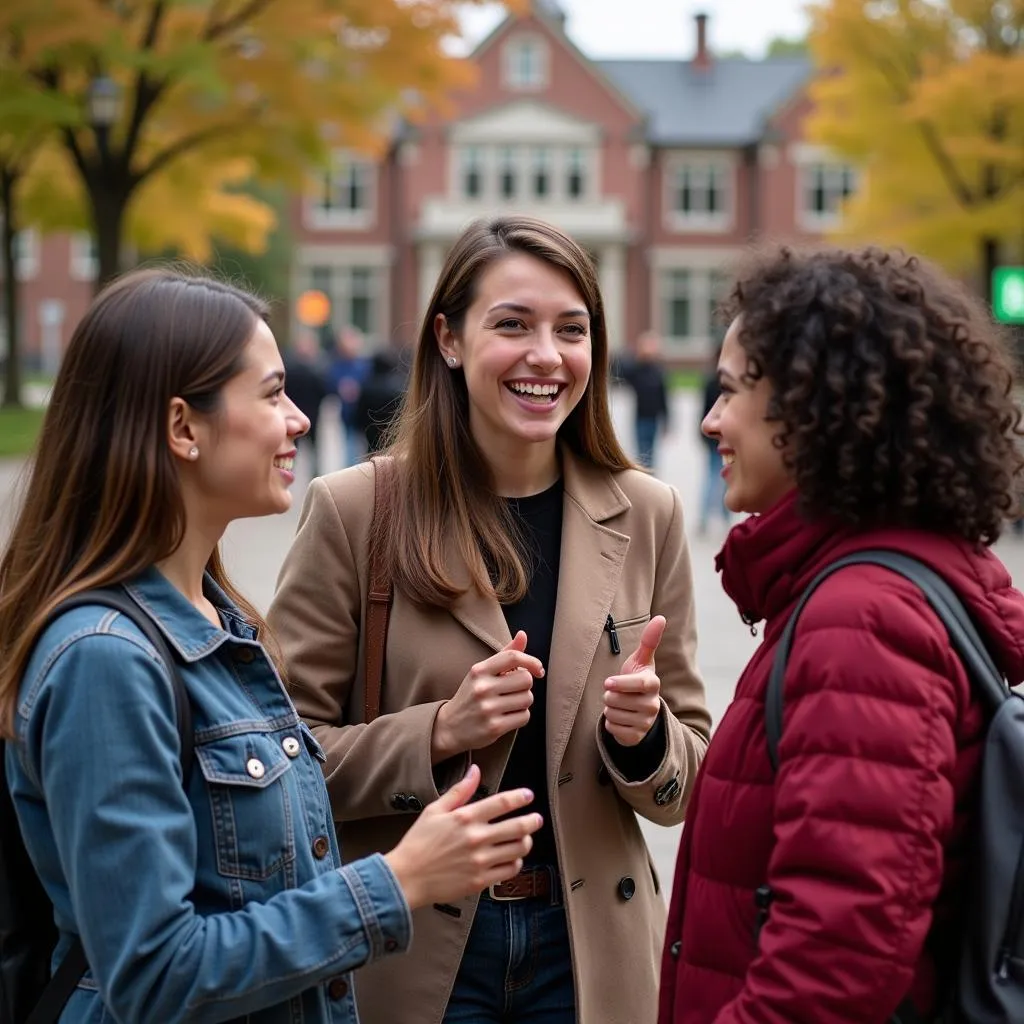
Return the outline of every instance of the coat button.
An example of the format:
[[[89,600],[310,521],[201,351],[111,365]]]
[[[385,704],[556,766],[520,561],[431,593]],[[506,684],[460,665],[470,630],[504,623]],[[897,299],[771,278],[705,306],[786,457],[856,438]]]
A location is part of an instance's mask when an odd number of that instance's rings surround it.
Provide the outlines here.
[[[385,942],[384,947],[386,952],[393,953],[397,951],[399,946],[398,941],[392,938],[388,938]]]
[[[246,766],[247,773],[254,779],[261,779],[265,774],[266,769],[263,763],[260,759],[253,757],[248,760]]]
[[[348,982],[343,978],[337,977],[330,980],[328,984],[328,993],[331,999],[335,1000],[339,1000],[345,997],[348,993]]]
[[[293,736],[286,736],[282,742],[282,747],[284,751],[289,758],[293,758],[297,757],[300,751],[300,745],[298,740]]]
[[[330,846],[329,839],[325,836],[319,836],[313,841],[312,848],[312,852],[317,859],[322,859],[327,856],[330,850]]]
[[[408,795],[406,802],[407,810],[418,813],[423,810],[423,805],[419,798],[414,795]]]
[[[625,876],[618,882],[618,891],[620,896],[627,901],[631,900],[635,894],[636,890],[635,880],[629,876]]]
[[[670,947],[670,954],[673,959],[678,959],[681,952],[681,940],[675,940]]]
[[[235,661],[244,664],[248,664],[253,662],[256,656],[255,651],[249,647],[237,647],[232,654]]]
[[[397,811],[404,811],[408,809],[408,798],[405,794],[397,793],[392,795],[390,802],[391,807]]]

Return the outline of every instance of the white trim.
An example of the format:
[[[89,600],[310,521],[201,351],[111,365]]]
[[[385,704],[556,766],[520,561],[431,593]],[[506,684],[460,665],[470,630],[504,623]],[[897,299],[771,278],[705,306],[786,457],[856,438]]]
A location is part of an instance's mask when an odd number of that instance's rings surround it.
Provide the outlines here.
[[[664,340],[667,350],[675,356],[702,354],[707,355],[716,341],[716,333],[711,311],[713,295],[712,281],[715,274],[722,274],[724,284],[731,280],[732,263],[743,250],[739,248],[694,248],[690,249],[661,247],[651,251],[650,293],[649,297],[650,321]],[[669,334],[665,316],[667,296],[664,285],[667,274],[673,271],[689,272],[690,334],[683,339]]]
[[[14,271],[16,279],[21,282],[35,279],[40,269],[40,234],[35,228],[25,228],[15,233],[15,264]]]
[[[678,233],[728,233],[734,229],[736,218],[736,180],[738,163],[736,154],[720,151],[677,151],[665,159],[662,185],[663,191],[664,226],[666,230]],[[721,189],[722,209],[712,214],[696,212],[686,213],[676,209],[675,204],[677,177],[684,167],[707,169],[713,168],[721,172]]]
[[[99,272],[98,250],[96,248],[95,236],[90,232],[80,232],[72,233],[69,239],[69,269],[70,275],[74,280],[84,282],[95,282]]]
[[[366,206],[359,209],[324,209],[317,194],[307,194],[302,205],[305,225],[314,230],[367,230],[375,226],[377,213],[379,168],[377,164],[349,150],[337,149],[331,152],[329,168],[323,174],[331,179],[331,184],[341,168],[356,168],[363,176],[363,186],[366,198]]]
[[[807,203],[809,184],[808,178],[810,173],[820,167],[841,174],[849,172],[852,178],[852,187],[850,195],[855,194],[861,183],[861,173],[850,163],[833,159],[825,159],[800,163],[795,166],[796,191],[795,216],[796,225],[802,230],[809,233],[826,233],[839,227],[842,222],[842,216],[839,210],[819,212],[810,208]],[[844,200],[841,194],[838,201],[840,207]]]
[[[536,99],[517,99],[512,102],[489,109],[481,114],[453,123],[448,132],[449,143],[453,146],[473,144],[484,145],[535,144],[548,143],[554,145],[596,147],[601,144],[603,133],[601,125],[569,115]]]
[[[506,89],[516,92],[538,92],[546,89],[550,81],[550,66],[551,62],[550,47],[547,39],[538,33],[522,32],[511,33],[503,45],[501,54],[502,84]],[[536,55],[537,80],[526,82],[516,80],[519,68],[516,58],[517,52],[529,48],[535,49]]]

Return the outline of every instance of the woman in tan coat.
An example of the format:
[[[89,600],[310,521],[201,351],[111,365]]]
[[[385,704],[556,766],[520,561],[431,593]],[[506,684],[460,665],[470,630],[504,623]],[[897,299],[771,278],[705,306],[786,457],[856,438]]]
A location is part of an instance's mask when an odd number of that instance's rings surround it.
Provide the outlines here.
[[[529,785],[545,820],[519,877],[461,902],[431,906],[414,915],[414,947],[400,968],[386,972],[369,967],[359,978],[357,1002],[363,1024],[646,1023],[655,1017],[665,905],[634,812],[665,826],[682,821],[693,779],[709,738],[709,718],[697,670],[691,574],[678,493],[632,466],[614,435],[607,404],[608,342],[595,269],[582,248],[553,227],[525,217],[471,225],[450,251],[421,331],[407,399],[387,461],[360,465],[312,482],[270,616],[285,657],[294,701],[329,754],[325,769],[345,860],[391,847],[417,814],[473,762],[481,767],[483,792]],[[364,722],[370,548],[378,552],[394,586],[378,718]],[[376,473],[389,481],[386,500],[375,501]]]

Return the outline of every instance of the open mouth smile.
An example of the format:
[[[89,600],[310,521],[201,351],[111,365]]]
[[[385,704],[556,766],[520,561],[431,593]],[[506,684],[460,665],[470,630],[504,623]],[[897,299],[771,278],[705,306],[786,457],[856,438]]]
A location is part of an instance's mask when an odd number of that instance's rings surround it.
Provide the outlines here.
[[[541,405],[550,405],[555,403],[560,395],[567,385],[558,383],[542,384],[519,382],[508,382],[504,385],[517,397],[532,404]]]

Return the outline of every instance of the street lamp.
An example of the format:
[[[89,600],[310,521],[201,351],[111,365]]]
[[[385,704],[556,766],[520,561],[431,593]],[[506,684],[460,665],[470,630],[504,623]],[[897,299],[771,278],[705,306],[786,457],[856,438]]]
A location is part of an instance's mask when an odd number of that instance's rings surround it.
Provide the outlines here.
[[[110,128],[118,119],[121,109],[121,90],[117,83],[107,75],[98,75],[91,81],[88,91],[88,104],[89,120],[96,133],[98,146],[101,153],[101,157],[105,159],[107,155],[107,146]]]

